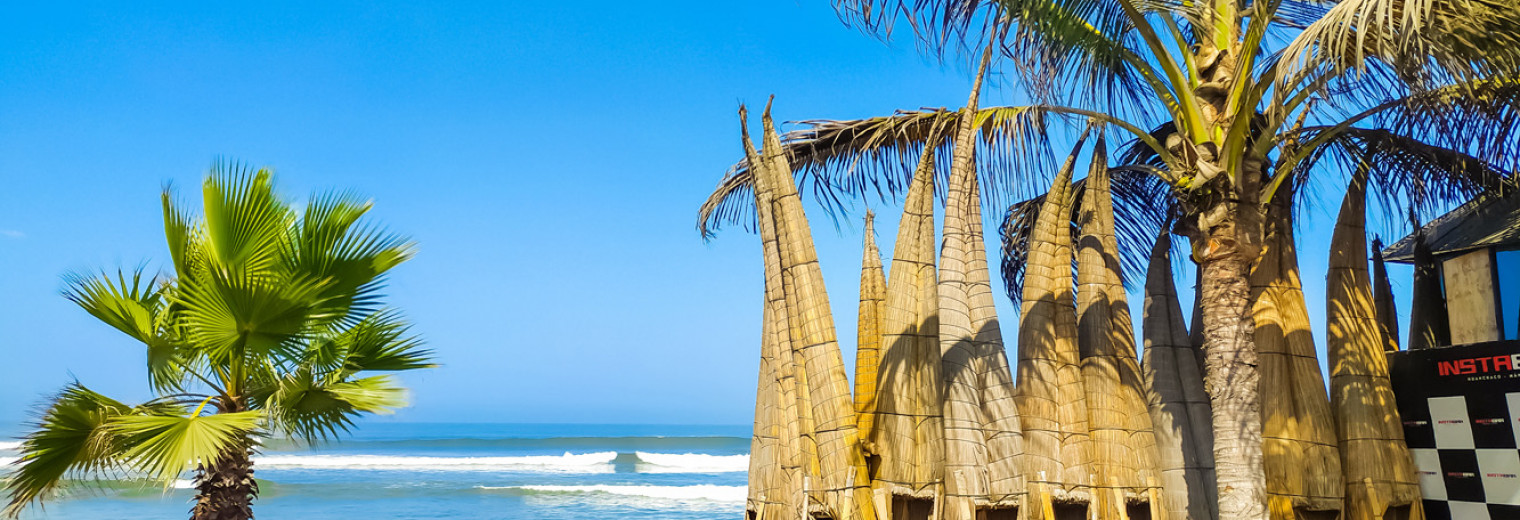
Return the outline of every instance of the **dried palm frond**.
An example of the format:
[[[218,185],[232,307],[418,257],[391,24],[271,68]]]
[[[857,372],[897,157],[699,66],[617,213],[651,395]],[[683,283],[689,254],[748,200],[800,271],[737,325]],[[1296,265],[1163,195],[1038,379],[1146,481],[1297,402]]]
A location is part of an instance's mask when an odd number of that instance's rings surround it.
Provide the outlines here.
[[[947,158],[962,112],[943,109],[926,109],[915,111],[900,111],[890,116],[844,121],[817,120],[804,122],[808,127],[787,133],[782,140],[788,162],[796,166],[799,184],[810,186],[810,195],[833,215],[844,214],[847,199],[872,197],[897,198],[908,188],[917,160],[930,140],[938,157]],[[1039,106],[985,107],[975,111],[972,124],[979,134],[976,156],[982,191],[991,203],[1002,205],[1005,196],[1026,197],[1047,180],[1027,177],[1027,172],[1050,172],[1048,116],[1063,115],[1059,107]],[[751,229],[754,215],[748,196],[754,177],[747,159],[733,166],[698,211],[698,229],[707,238],[725,224],[742,224]]]

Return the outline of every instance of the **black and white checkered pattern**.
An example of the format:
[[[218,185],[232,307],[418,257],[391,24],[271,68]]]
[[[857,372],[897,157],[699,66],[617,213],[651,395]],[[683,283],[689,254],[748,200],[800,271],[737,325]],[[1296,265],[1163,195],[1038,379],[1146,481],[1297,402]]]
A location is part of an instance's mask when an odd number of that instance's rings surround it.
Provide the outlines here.
[[[1469,398],[1463,395],[1426,398],[1425,414],[1412,405],[1402,411],[1406,437],[1418,469],[1427,519],[1433,520],[1455,520],[1520,519],[1520,435],[1513,426],[1520,417],[1520,391],[1485,398]]]

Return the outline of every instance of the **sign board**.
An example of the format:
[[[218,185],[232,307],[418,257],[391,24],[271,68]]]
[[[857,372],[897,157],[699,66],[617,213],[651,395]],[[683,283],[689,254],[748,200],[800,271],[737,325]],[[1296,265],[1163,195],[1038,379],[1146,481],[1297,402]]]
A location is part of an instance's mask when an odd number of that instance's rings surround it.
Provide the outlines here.
[[[1426,517],[1431,520],[1458,519],[1520,519],[1520,429],[1515,425],[1520,419],[1520,341],[1503,341],[1441,348],[1397,352],[1389,355],[1390,374],[1407,443],[1412,451],[1423,495]]]

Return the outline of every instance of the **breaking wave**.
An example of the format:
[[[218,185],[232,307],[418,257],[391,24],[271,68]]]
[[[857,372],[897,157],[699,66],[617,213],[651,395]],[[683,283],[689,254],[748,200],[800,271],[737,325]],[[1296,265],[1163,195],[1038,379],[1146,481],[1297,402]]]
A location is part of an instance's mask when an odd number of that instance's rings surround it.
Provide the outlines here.
[[[254,461],[256,465],[268,468],[355,469],[364,470],[482,471],[528,471],[574,473],[612,473],[614,469],[612,463],[617,456],[617,452],[597,452],[581,454],[566,453],[558,456],[435,457],[431,456],[343,455],[273,455],[258,457]]]
[[[672,454],[636,452],[639,473],[719,473],[748,471],[749,455],[714,455],[689,453],[683,454]]]
[[[566,506],[589,503],[604,507],[609,506],[642,509],[671,509],[728,511],[741,509],[747,495],[747,488],[743,486],[724,486],[703,484],[683,486],[623,485],[534,485],[503,487],[479,486],[475,489],[490,492],[503,492],[520,495],[549,506]]]

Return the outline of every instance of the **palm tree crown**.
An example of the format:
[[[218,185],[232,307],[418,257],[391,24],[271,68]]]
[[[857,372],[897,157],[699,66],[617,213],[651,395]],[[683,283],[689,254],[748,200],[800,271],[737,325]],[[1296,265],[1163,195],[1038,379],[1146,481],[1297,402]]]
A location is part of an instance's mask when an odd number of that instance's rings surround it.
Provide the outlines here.
[[[400,314],[383,306],[384,274],[413,255],[413,244],[363,220],[371,205],[347,193],[318,194],[299,210],[276,195],[269,172],[219,164],[203,184],[203,213],[198,219],[174,203],[171,189],[162,194],[165,228],[173,272],[157,278],[137,272],[68,277],[65,296],[102,321],[145,346],[148,382],[156,397],[134,406],[106,397],[75,381],[58,394],[22,444],[19,465],[6,486],[11,498],[5,513],[12,516],[57,488],[65,478],[84,478],[122,470],[170,482],[187,470],[196,467],[199,496],[194,518],[246,518],[256,489],[248,456],[261,436],[286,435],[313,441],[345,432],[362,413],[389,413],[406,404],[405,390],[391,372],[431,367],[431,355]]]

